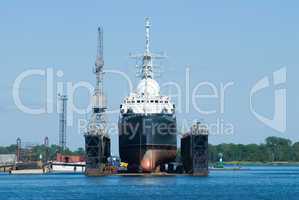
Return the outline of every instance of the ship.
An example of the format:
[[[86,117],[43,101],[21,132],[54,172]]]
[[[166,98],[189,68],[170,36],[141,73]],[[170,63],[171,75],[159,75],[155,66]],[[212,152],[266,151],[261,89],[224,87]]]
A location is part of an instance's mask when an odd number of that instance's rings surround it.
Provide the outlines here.
[[[123,101],[120,106],[120,112],[118,125],[119,127],[119,153],[122,162],[128,163],[128,170],[135,172],[151,172],[158,171],[162,166],[175,160],[177,147],[177,127],[175,109],[175,104],[173,104],[170,97],[165,95],[160,95],[160,86],[154,78],[154,69],[153,60],[162,58],[165,56],[161,54],[152,53],[149,48],[150,44],[150,23],[149,18],[145,18],[145,52],[141,54],[131,55],[131,57],[139,59],[141,64],[139,66],[141,79],[136,89],[123,99]]]

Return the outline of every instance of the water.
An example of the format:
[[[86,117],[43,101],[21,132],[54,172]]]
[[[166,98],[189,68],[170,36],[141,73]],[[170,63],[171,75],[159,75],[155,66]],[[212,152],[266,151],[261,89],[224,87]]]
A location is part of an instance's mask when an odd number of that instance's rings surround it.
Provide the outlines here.
[[[299,200],[299,167],[251,167],[247,170],[241,171],[212,171],[208,177],[173,176],[169,177],[122,177],[118,176],[100,177],[86,177],[83,175],[68,175],[64,174],[56,175],[14,175],[0,174],[0,200],[22,200],[35,200],[39,199],[54,200],[61,200],[76,199],[88,200],[115,199],[119,200],[132,199],[145,200],[149,199],[153,200],[196,199],[227,199],[231,200],[240,199],[244,200],[249,199],[266,199],[273,200],[278,199]]]

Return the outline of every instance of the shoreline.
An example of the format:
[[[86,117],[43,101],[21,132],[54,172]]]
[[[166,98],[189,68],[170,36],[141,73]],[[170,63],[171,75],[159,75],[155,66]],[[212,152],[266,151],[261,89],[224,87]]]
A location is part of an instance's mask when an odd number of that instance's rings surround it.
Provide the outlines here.
[[[232,161],[228,162],[223,162],[224,165],[232,165],[249,166],[298,166],[299,168],[299,162],[269,162],[252,161]]]

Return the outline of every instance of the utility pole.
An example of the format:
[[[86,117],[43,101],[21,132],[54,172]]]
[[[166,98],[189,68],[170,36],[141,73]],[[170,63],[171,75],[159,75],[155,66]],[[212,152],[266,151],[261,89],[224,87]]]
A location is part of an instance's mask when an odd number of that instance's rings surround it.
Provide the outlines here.
[[[49,141],[48,137],[45,137],[44,140],[45,154],[44,162],[47,163],[49,160]]]
[[[21,161],[21,139],[18,137],[16,141],[16,161],[19,162]]]

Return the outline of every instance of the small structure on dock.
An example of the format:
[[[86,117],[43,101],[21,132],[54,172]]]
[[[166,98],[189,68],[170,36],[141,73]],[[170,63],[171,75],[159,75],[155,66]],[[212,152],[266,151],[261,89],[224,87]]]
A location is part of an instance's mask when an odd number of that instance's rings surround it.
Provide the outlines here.
[[[16,162],[16,155],[14,154],[0,154],[0,166],[3,165],[14,165]]]
[[[185,173],[201,176],[207,176],[208,174],[208,131],[207,127],[199,122],[196,122],[191,128],[189,132],[184,135],[181,139],[181,157]]]
[[[43,173],[44,171],[46,166],[47,166],[49,158],[49,140],[47,136],[46,138],[45,136],[43,145],[31,143],[29,142],[22,143],[21,139],[17,137],[16,143],[16,147],[15,162],[11,166],[9,172],[11,173],[15,173],[13,172],[18,171],[17,173],[25,173],[30,172],[30,173],[34,171],[34,173],[42,171]]]
[[[108,157],[110,157],[110,139],[107,131],[106,108],[107,110],[106,99],[103,90],[103,68],[104,64],[103,55],[103,33],[102,28],[98,27],[98,42],[97,55],[95,65],[94,72],[96,76],[96,86],[94,91],[93,100],[92,114],[90,119],[88,125],[87,129],[84,135],[85,137],[86,164],[85,174],[89,176],[97,176],[105,174],[105,167],[108,162]]]
[[[17,158],[15,154],[0,154],[0,172],[5,172],[9,170],[14,167],[16,162]]]
[[[16,162],[18,163],[22,162],[22,163],[34,161],[39,160],[38,157],[39,155],[34,154],[33,150],[34,150],[35,147],[39,145],[40,144],[28,142],[22,142],[20,138],[17,138],[16,143]]]
[[[81,163],[85,162],[85,159],[83,155],[66,155],[59,153],[57,153],[56,156],[56,160],[55,160],[56,162],[69,163]]]

